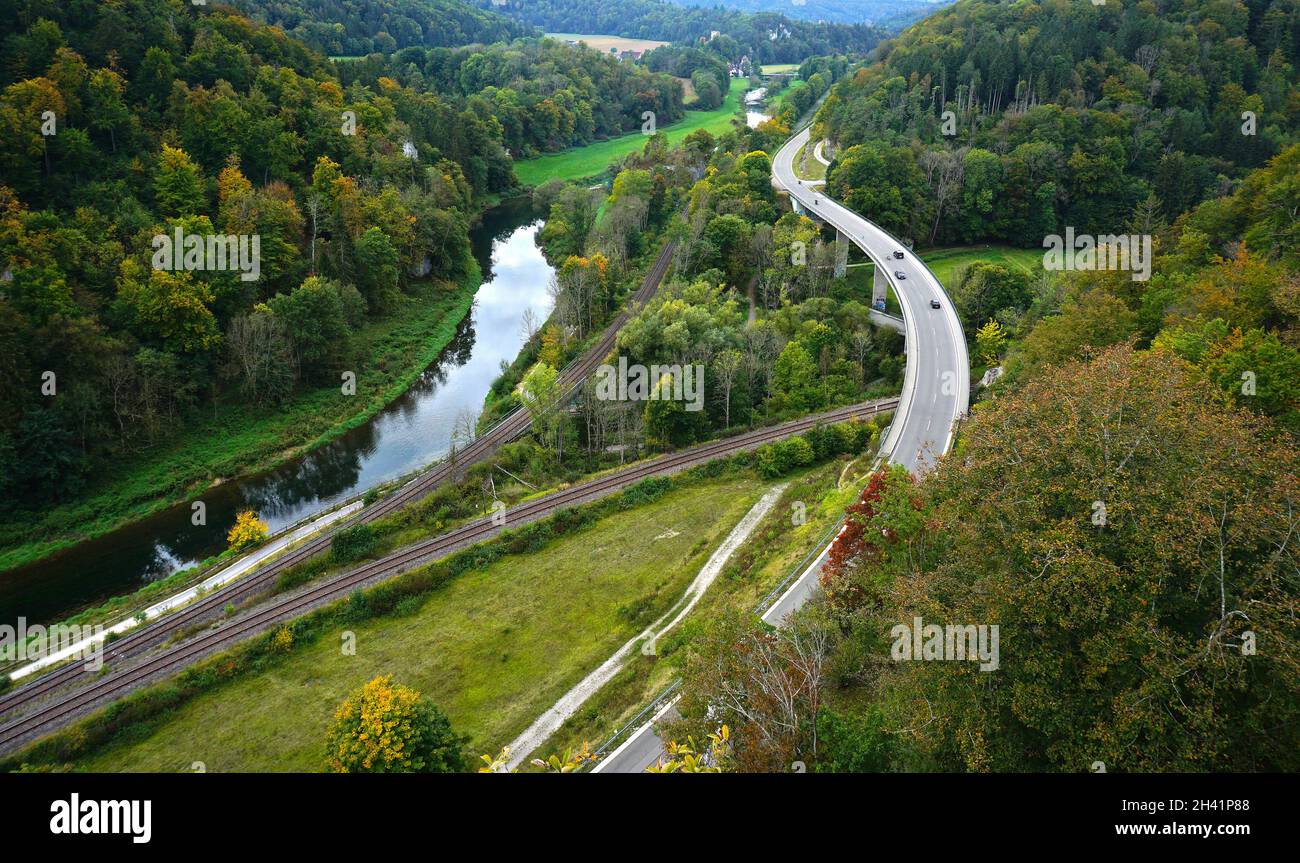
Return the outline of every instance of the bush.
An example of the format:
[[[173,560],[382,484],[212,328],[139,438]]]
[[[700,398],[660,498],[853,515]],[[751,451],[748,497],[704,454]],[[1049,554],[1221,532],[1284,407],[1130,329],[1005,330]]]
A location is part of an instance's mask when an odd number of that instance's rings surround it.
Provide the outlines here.
[[[829,773],[880,773],[889,771],[895,744],[890,734],[882,728],[882,721],[878,711],[874,709],[865,715],[840,714],[824,708],[816,718],[819,743],[817,771]]]
[[[358,588],[350,594],[340,614],[341,619],[348,622],[362,622],[371,616],[371,612],[369,600],[365,592]]]
[[[407,616],[417,614],[422,607],[426,598],[427,594],[419,594],[407,596],[398,601],[393,610],[394,616]]]
[[[778,477],[783,473],[783,469],[779,461],[776,448],[771,444],[764,444],[755,451],[755,466],[761,476],[766,479],[770,479]]]
[[[342,530],[335,534],[331,542],[331,551],[334,560],[339,563],[345,563],[357,560],[373,552],[378,542],[378,537],[373,527],[368,524],[358,524]]]
[[[465,770],[464,741],[454,733],[445,714],[430,701],[411,688],[393,683],[392,676],[378,676],[340,705],[326,739],[326,766],[335,773],[451,773]]]
[[[672,479],[668,477],[649,477],[638,482],[624,490],[621,497],[621,507],[626,509],[656,501],[672,488]]]
[[[815,452],[809,442],[802,436],[796,435],[781,442],[776,445],[786,466],[787,471],[797,467],[801,467],[811,465],[817,460]]]

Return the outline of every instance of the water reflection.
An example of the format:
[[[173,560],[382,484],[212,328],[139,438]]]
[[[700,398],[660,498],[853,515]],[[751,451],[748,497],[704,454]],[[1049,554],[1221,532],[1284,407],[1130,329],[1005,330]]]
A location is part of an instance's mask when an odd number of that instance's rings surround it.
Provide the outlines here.
[[[485,279],[475,296],[475,304],[438,360],[421,373],[402,396],[370,421],[306,455],[265,474],[211,488],[201,496],[207,508],[207,525],[192,525],[190,504],[181,505],[33,566],[0,575],[0,621],[26,616],[32,622],[53,620],[182,569],[221,551],[226,533],[238,510],[254,508],[274,531],[319,512],[374,485],[399,477],[445,455],[458,417],[466,412],[476,416],[503,362],[512,361],[522,346],[522,317],[530,307],[540,320],[549,315],[550,303],[547,287],[552,273],[535,242],[541,223],[524,203],[498,207],[488,214],[471,239]]]
[[[768,89],[764,87],[749,91],[745,94],[744,99],[746,106],[746,120],[748,128],[755,128],[764,121],[770,119],[770,115],[762,110],[764,98]]]

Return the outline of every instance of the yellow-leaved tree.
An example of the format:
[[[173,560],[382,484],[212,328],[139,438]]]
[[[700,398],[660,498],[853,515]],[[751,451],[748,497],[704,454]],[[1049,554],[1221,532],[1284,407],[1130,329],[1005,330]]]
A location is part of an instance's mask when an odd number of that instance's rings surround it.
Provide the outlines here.
[[[258,518],[256,513],[250,510],[246,510],[237,514],[235,523],[228,533],[227,539],[231,549],[242,549],[259,543],[268,537],[269,530],[267,522]]]
[[[466,739],[455,734],[446,716],[430,701],[411,688],[394,683],[392,675],[376,677],[340,705],[326,740],[326,766],[335,773],[442,773],[461,772],[467,768],[463,747]]]

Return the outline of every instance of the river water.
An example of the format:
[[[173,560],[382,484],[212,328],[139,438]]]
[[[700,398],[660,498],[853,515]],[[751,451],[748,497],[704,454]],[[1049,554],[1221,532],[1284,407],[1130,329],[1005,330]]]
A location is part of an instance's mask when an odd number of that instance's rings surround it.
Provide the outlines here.
[[[749,128],[755,128],[762,122],[770,118],[770,114],[762,110],[767,87],[749,91],[744,96],[746,107],[746,121]]]
[[[512,362],[523,346],[522,316],[530,307],[541,321],[550,314],[549,282],[553,272],[535,242],[541,223],[525,200],[504,204],[486,213],[471,239],[484,276],[473,307],[438,360],[428,367],[406,392],[367,423],[308,454],[267,473],[229,482],[203,492],[208,525],[193,526],[188,502],[36,563],[0,575],[0,621],[52,622],[190,566],[225,549],[225,535],[239,510],[254,509],[274,532],[436,460],[446,453],[457,418],[465,413],[477,417],[492,382],[501,372],[501,361]]]

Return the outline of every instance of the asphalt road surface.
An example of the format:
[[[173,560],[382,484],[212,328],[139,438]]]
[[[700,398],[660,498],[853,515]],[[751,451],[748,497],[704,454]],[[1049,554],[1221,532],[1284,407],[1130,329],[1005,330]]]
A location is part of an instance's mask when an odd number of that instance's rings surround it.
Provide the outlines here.
[[[969,360],[961,326],[950,297],[920,258],[885,230],[825,195],[824,186],[801,183],[793,168],[794,157],[811,136],[807,126],[784,145],[773,160],[774,183],[788,192],[804,211],[834,227],[866,253],[878,269],[886,274],[901,306],[905,323],[906,369],[900,405],[879,454],[920,476],[951,447],[956,422],[969,407]],[[640,772],[655,761],[663,747],[653,728],[660,716],[636,731],[626,744],[600,763],[599,772]],[[830,551],[828,545],[762,618],[771,625],[778,625],[818,590],[818,574]],[[938,301],[939,309],[932,308],[931,301]]]

